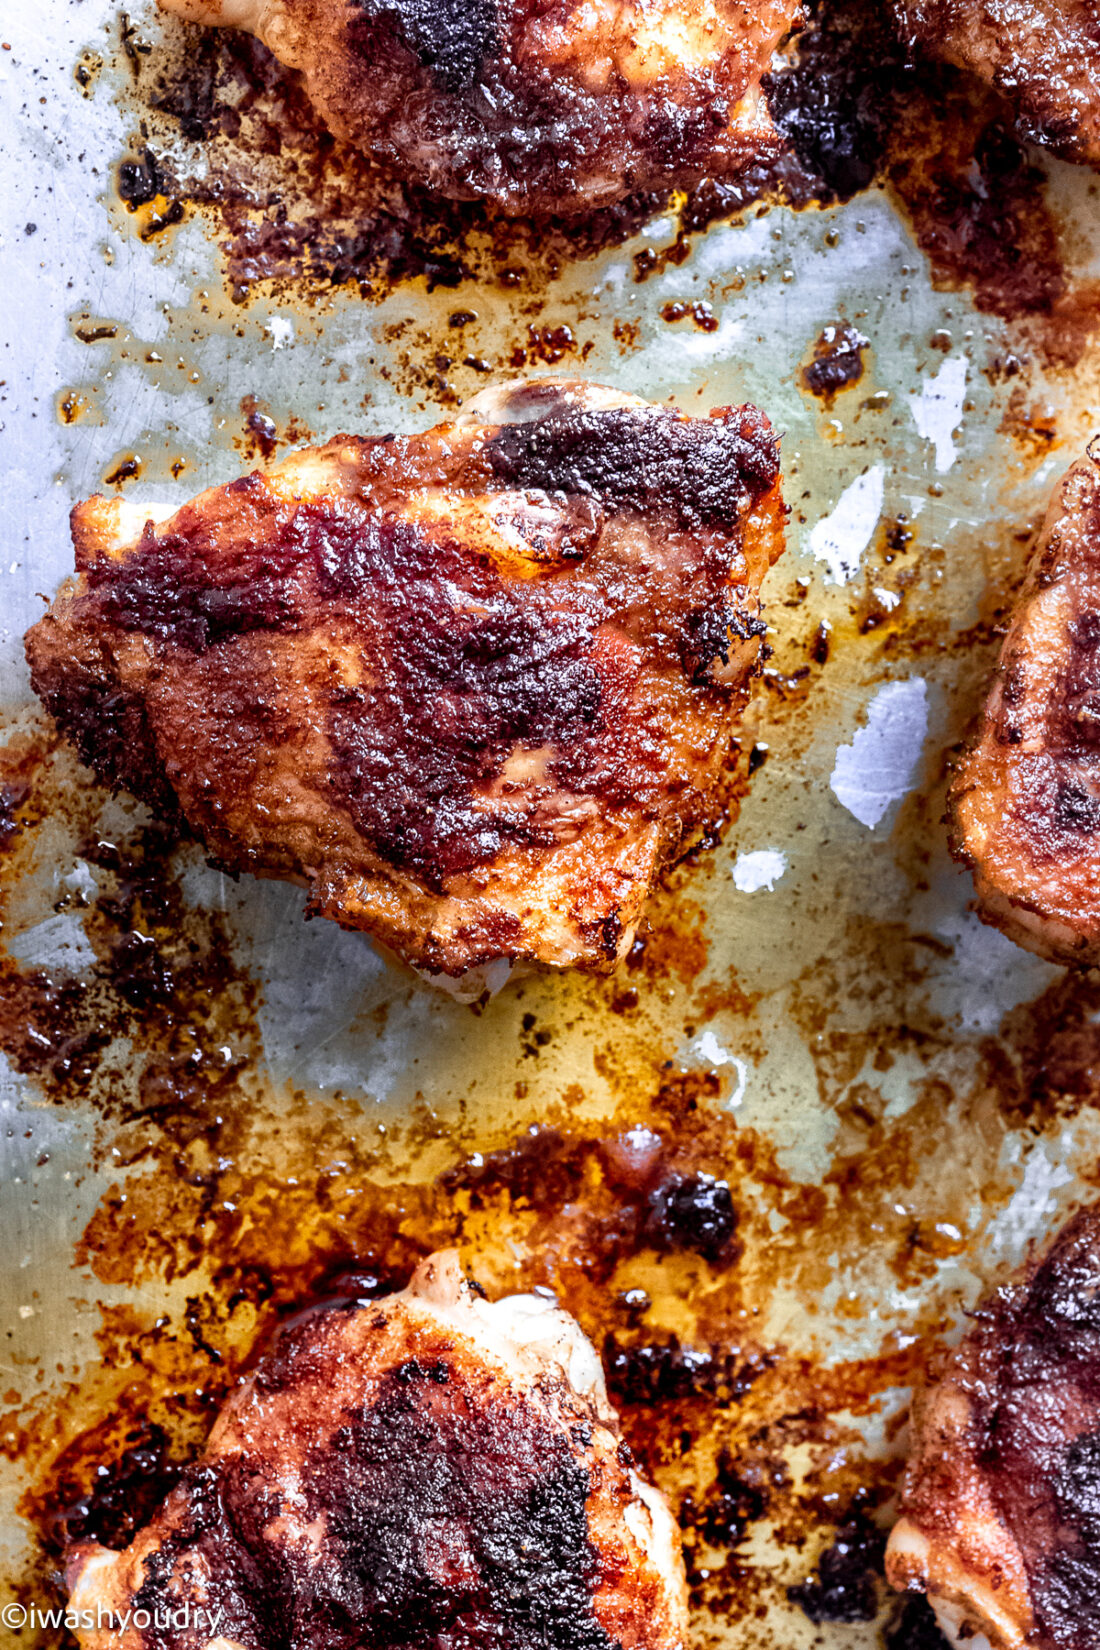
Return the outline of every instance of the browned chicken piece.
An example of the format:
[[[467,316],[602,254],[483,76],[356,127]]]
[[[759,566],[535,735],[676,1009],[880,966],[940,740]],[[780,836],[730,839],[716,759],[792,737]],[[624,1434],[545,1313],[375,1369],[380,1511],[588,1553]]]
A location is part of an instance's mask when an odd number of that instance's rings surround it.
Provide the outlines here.
[[[185,1471],[153,1520],[122,1553],[86,1542],[72,1547],[65,1564],[71,1611],[94,1625],[77,1633],[82,1650],[526,1650],[682,1650],[686,1629],[686,1585],[679,1533],[662,1495],[637,1476],[608,1400],[597,1355],[572,1318],[541,1296],[516,1296],[491,1305],[462,1275],[455,1251],[425,1260],[404,1292],[384,1299],[315,1309],[284,1330],[275,1348],[229,1399],[199,1460]]]
[[[1072,467],[1055,491],[974,741],[958,767],[950,797],[954,849],[974,868],[982,916],[1028,949],[1055,960],[1092,964],[1100,958],[1100,466],[1089,456]]]
[[[1004,96],[1015,115],[1018,132],[1026,140],[1047,145],[1067,159],[1100,166],[1100,7],[1095,0],[893,0],[901,27],[912,48],[923,48],[979,76]]]
[[[1100,1642],[1100,1205],[1093,1205],[1071,1220],[1040,1258],[982,1304],[960,1347],[936,1360],[913,1406],[911,1456],[902,1493],[902,1515],[891,1535],[886,1559],[887,1577],[900,1590],[926,1592],[949,1642],[966,1650],[1094,1650]]]
[[[579,382],[540,380],[482,393],[458,419],[418,437],[342,438],[200,496],[169,517],[96,497],[73,510],[78,581],[65,588],[25,642],[35,687],[82,757],[108,785],[127,788],[167,820],[183,820],[223,866],[304,882],[311,912],[369,932],[422,970],[454,976],[501,958],[606,971],[629,949],[648,891],[661,864],[721,809],[717,791],[762,634],[757,590],[784,543],[777,444],[765,417],[750,407],[695,418]]]
[[[727,177],[777,147],[777,136],[759,85],[776,46],[795,21],[799,0],[387,0],[160,0],[163,6],[195,22],[239,28],[258,36],[283,63],[301,72],[310,97],[333,132],[370,154],[387,171],[452,198],[489,200],[509,214],[570,213],[610,204],[635,191],[685,184],[706,176]]]

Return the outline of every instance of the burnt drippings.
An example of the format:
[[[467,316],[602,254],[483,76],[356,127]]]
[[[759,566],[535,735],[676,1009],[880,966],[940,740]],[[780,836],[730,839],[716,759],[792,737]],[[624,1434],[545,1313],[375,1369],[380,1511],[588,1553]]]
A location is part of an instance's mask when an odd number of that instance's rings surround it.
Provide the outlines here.
[[[843,321],[825,327],[814,345],[812,361],[802,370],[802,381],[812,395],[821,398],[826,406],[831,406],[837,394],[860,380],[864,370],[863,353],[870,341],[850,323]]]
[[[605,1142],[572,1138],[555,1129],[534,1126],[522,1141],[502,1152],[482,1156],[476,1165],[463,1165],[447,1172],[444,1185],[468,1195],[474,1208],[484,1207],[490,1192],[505,1188],[514,1204],[531,1206],[548,1198],[565,1203],[582,1198],[595,1180],[603,1179],[611,1196],[607,1206],[591,1210],[599,1228],[599,1261],[593,1260],[593,1273],[607,1276],[620,1259],[642,1247],[662,1253],[693,1252],[714,1265],[735,1261],[737,1214],[728,1182],[709,1173],[687,1173],[679,1166],[678,1155],[654,1130],[639,1128]]]
[[[228,1027],[249,1010],[255,992],[236,965],[222,919],[217,913],[187,914],[179,883],[169,870],[181,842],[170,825],[135,822],[126,835],[100,835],[92,818],[79,849],[81,859],[53,909],[81,922],[95,954],[94,962],[77,973],[21,967],[0,952],[0,1047],[18,1070],[43,1082],[51,1100],[61,1103],[88,1097],[115,1068],[115,1048],[126,1038],[134,1049],[117,1103],[122,1114],[159,1121],[170,1133],[184,1111],[201,1118],[209,1104],[213,1114],[240,1077],[244,1048]],[[32,761],[29,752],[23,760],[21,811],[34,818],[57,806],[50,766],[58,767],[62,796],[77,794],[80,784],[48,739]],[[13,853],[23,840],[17,834],[10,843]]]
[[[788,1595],[816,1626],[826,1622],[862,1622],[874,1620],[879,1608],[878,1579],[881,1575],[886,1536],[865,1518],[857,1516],[840,1526],[834,1539],[819,1558],[815,1575],[811,1579],[788,1588]]]

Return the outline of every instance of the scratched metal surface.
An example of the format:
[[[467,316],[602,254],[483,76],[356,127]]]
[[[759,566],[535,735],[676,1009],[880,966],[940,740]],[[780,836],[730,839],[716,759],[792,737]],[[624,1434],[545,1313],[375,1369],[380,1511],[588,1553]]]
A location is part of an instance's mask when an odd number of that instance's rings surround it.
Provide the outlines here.
[[[644,975],[635,1012],[623,1017],[589,981],[545,978],[505,987],[479,1015],[389,967],[360,938],[300,921],[301,895],[278,885],[230,884],[195,862],[187,896],[223,909],[243,964],[261,983],[259,1088],[273,1096],[350,1095],[363,1128],[375,1129],[426,1102],[444,1139],[460,1119],[491,1119],[523,1078],[526,1117],[580,1085],[587,1115],[614,1110],[628,1068],[717,1072],[719,1109],[769,1141],[784,1172],[810,1186],[846,1153],[854,1162],[852,1240],[828,1226],[829,1283],[808,1298],[798,1268],[771,1270],[755,1328],[763,1341],[831,1364],[906,1345],[936,1317],[951,1320],[1079,1195],[1100,1139],[1094,1111],[1021,1118],[998,1104],[988,1057],[1013,1013],[1058,989],[1062,976],[978,923],[967,877],[950,864],[941,823],[945,756],[972,716],[991,653],[981,617],[1017,575],[1026,531],[1100,410],[1094,357],[1007,383],[989,368],[1017,343],[1009,326],[975,313],[965,295],[933,291],[926,263],[891,202],[873,190],[832,211],[771,211],[699,236],[687,261],[635,283],[632,252],[671,240],[672,222],[652,221],[635,243],[571,265],[540,295],[539,323],[567,322],[585,345],[590,377],[688,407],[757,400],[782,431],[791,546],[767,589],[775,659],[750,708],[745,743],[768,748],[734,823],[715,852],[682,874],[659,911],[689,907],[706,955],[694,974]],[[176,498],[239,473],[240,398],[256,394],[280,422],[297,413],[316,436],[427,427],[439,414],[422,383],[447,309],[476,310],[466,348],[497,361],[518,327],[507,292],[487,285],[435,295],[411,281],[378,302],[341,290],[305,304],[290,293],[229,302],[211,222],[195,215],[152,245],[138,240],[114,199],[111,171],[132,134],[110,0],[9,0],[0,29],[3,339],[0,398],[0,695],[13,725],[30,701],[20,636],[71,566],[65,514],[129,452],[144,459],[131,499]],[[11,1413],[64,1387],[97,1352],[94,1309],[106,1299],[156,1305],[156,1282],[103,1288],[73,1253],[105,1189],[127,1176],[94,1148],[101,1125],[94,1105],[48,1106],[34,1082],[0,1061],[3,1380]],[[75,847],[62,828],[45,845],[35,880],[9,901],[4,946],[27,965],[80,973],[80,914],[55,926],[56,887],[75,870]],[[846,317],[871,339],[865,378],[827,410],[800,385],[799,369],[822,327]],[[730,1627],[730,1644],[880,1643],[874,1622],[814,1627],[777,1589],[765,1615]],[[920,1107],[921,1149],[876,1178],[875,1140],[853,1131],[853,1108],[872,1094],[880,1134]],[[1072,229],[1078,270],[1090,268],[1088,180],[1056,167],[1051,186]],[[898,1452],[902,1389],[858,1420],[868,1454]],[[18,1459],[6,1471],[5,1554],[17,1582],[27,1530],[15,1508],[26,1479]],[[804,1575],[812,1554],[778,1550],[759,1527],[745,1548],[783,1580]],[[919,1283],[904,1287],[892,1262],[908,1228],[923,1232],[930,1256]],[[1053,418],[1054,440],[1028,445],[1006,412],[1022,381],[1027,408]],[[670,300],[710,301],[716,330],[660,318]],[[833,630],[828,663],[789,685],[821,620]],[[89,49],[109,60],[89,98],[74,83],[74,64]],[[556,1029],[534,1062],[521,1051],[523,1015]],[[90,315],[115,325],[115,340],[85,343],[75,334]],[[912,547],[891,553],[885,530],[904,515]],[[86,410],[70,424],[57,411],[74,393]],[[139,26],[154,40],[163,25],[142,13]],[[722,992],[733,978],[751,1015]]]

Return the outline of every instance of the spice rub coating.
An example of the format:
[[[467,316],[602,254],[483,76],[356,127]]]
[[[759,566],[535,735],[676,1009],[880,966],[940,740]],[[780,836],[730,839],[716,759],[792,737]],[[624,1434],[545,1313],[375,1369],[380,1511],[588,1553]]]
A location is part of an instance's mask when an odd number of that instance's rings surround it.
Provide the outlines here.
[[[1003,95],[1014,112],[1019,134],[1028,141],[1043,143],[1070,160],[1100,166],[1100,9],[1094,0],[892,0],[903,32],[911,47],[922,47],[977,75]]]
[[[1100,465],[1088,456],[1073,466],[1055,490],[977,732],[957,771],[950,796],[954,851],[973,867],[983,917],[1029,949],[1054,960],[1092,964],[1100,955]]]
[[[312,1310],[283,1330],[274,1348],[223,1408],[200,1459],[187,1469],[149,1525],[120,1553],[87,1541],[73,1545],[65,1564],[71,1609],[86,1620],[128,1621],[124,1629],[94,1626],[78,1633],[82,1650],[274,1650],[289,1643],[321,1650],[490,1650],[682,1650],[686,1625],[686,1585],[679,1535],[663,1497],[636,1475],[607,1397],[598,1358],[574,1320],[543,1296],[514,1296],[491,1306],[462,1275],[455,1250],[425,1260],[401,1294]]]
[[[283,63],[301,72],[309,95],[334,133],[366,151],[387,171],[454,199],[488,199],[509,214],[567,213],[604,206],[639,190],[686,184],[707,176],[729,176],[779,145],[759,84],[776,46],[798,15],[796,0],[551,0],[396,0],[160,0],[165,7],[195,22],[241,28],[259,37]]]
[[[662,863],[720,810],[717,788],[760,641],[759,584],[784,544],[776,440],[754,408],[722,409],[700,420],[570,380],[539,380],[483,392],[456,421],[419,436],[366,440],[346,436],[203,495],[157,524],[99,497],[76,507],[72,524],[79,575],[26,638],[35,690],[103,781],[130,790],[163,817],[185,823],[226,868],[298,880],[309,888],[309,912],[369,932],[417,967],[452,976],[502,957],[607,971],[628,951],[650,886]]]
[[[982,1643],[974,1634],[984,1634],[994,1650],[1089,1650],[1100,1640],[1100,1206],[1092,1205],[1070,1221],[1040,1258],[978,1308],[973,1326],[957,1350],[942,1356],[913,1406],[911,1456],[902,1495],[902,1515],[887,1549],[887,1576],[898,1589],[927,1592],[942,1627],[953,1644]]]

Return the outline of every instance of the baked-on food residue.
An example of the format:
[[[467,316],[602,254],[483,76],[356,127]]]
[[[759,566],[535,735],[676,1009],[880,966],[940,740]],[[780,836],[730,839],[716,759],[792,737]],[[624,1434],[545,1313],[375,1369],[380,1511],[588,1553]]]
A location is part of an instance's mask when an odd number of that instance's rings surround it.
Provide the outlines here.
[[[569,212],[607,205],[636,191],[731,174],[777,148],[777,136],[759,85],[775,48],[798,14],[797,0],[664,0],[644,5],[628,0],[597,7],[570,0],[549,8],[526,0],[401,0],[390,6],[367,0],[161,0],[165,7],[192,21],[246,29],[260,38],[283,63],[302,72],[309,94],[334,133],[360,147],[396,176],[457,199],[489,199],[509,214]]]
[[[959,1348],[942,1358],[913,1408],[913,1451],[902,1496],[902,1517],[892,1533],[887,1552],[887,1577],[900,1589],[926,1592],[952,1645],[991,1645],[997,1650],[1092,1650],[1100,1637],[1100,1208],[1092,1205],[1068,1223],[1042,1258],[985,1302]]]
[[[80,753],[106,783],[129,789],[167,821],[183,820],[225,867],[303,881],[312,912],[373,934],[419,968],[453,976],[505,957],[606,971],[629,951],[648,891],[662,862],[721,809],[716,792],[760,641],[759,584],[784,544],[778,447],[766,418],[749,406],[695,419],[590,385],[543,379],[483,393],[456,421],[417,437],[364,440],[342,436],[150,521],[100,497],[78,506],[72,518],[79,576],[26,638],[34,686]]]
[[[1025,140],[1046,144],[1067,159],[1100,165],[1100,21],[1094,0],[892,0],[902,32],[912,48],[927,49],[979,77],[1006,98],[1015,115],[1019,133]]]
[[[974,741],[961,762],[952,786],[953,847],[974,868],[982,915],[1022,945],[1054,960],[1092,964],[1100,954],[1100,467],[1088,455],[1069,470],[1054,492]]]
[[[518,1296],[490,1305],[463,1276],[456,1251],[424,1260],[405,1292],[311,1311],[283,1329],[273,1351],[231,1396],[199,1460],[184,1473],[155,1517],[122,1554],[90,1542],[71,1549],[65,1570],[72,1611],[94,1618],[184,1620],[183,1605],[204,1613],[207,1632],[129,1629],[124,1642],[134,1649],[215,1642],[226,1650],[283,1643],[339,1650],[355,1644],[488,1647],[503,1644],[528,1650],[682,1650],[686,1631],[686,1585],[679,1534],[663,1497],[636,1474],[607,1396],[597,1355],[574,1321],[544,1296]],[[122,1641],[110,1627],[80,1632],[81,1650],[103,1650]]]

